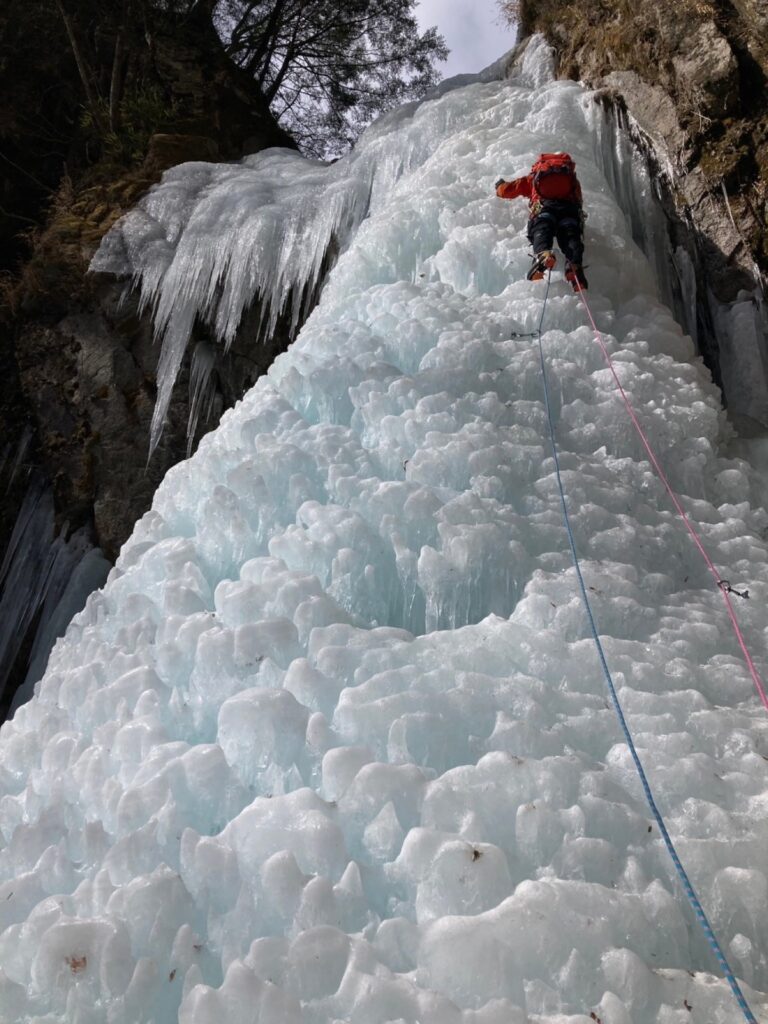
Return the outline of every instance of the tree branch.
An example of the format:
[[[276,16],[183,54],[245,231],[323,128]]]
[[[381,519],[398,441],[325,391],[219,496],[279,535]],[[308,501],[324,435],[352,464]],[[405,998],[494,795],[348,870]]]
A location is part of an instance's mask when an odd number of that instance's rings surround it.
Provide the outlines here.
[[[98,97],[91,84],[89,70],[82,53],[71,21],[60,0],[55,1],[64,23],[82,83],[85,91],[87,103],[90,109],[94,122],[101,134],[105,134],[105,128],[99,107]]]
[[[121,76],[123,60],[123,46],[128,0],[123,0],[120,23],[117,31],[110,84],[109,107],[109,127],[112,132],[117,132],[120,120],[120,101],[122,97],[121,82]]]

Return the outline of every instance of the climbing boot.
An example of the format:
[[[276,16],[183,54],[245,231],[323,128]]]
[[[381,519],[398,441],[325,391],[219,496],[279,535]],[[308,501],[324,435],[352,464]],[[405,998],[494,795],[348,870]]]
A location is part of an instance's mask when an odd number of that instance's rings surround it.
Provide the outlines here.
[[[527,279],[533,281],[540,280],[544,278],[546,272],[551,270],[556,265],[556,258],[554,253],[550,250],[546,250],[534,255],[533,262],[527,275]]]
[[[588,289],[588,283],[583,268],[580,264],[568,263],[565,275],[566,280],[571,284],[574,291],[577,292]]]

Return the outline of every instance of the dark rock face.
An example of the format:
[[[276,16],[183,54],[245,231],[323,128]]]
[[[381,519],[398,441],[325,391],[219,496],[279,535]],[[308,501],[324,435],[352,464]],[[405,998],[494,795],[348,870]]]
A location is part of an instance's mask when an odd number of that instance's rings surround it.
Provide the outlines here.
[[[30,655],[40,661],[40,637],[52,616],[41,614],[43,601],[51,599],[45,588],[18,586],[37,566],[49,564],[45,544],[30,561],[30,536],[20,532],[30,486],[52,494],[56,523],[51,525],[50,544],[76,537],[74,550],[92,559],[88,549],[98,548],[113,562],[135,523],[149,507],[155,490],[169,468],[185,457],[205,432],[215,426],[222,412],[236,402],[291,342],[287,325],[281,322],[269,338],[257,337],[258,305],[251,309],[228,353],[198,327],[175,389],[163,435],[149,461],[148,446],[156,392],[156,371],[160,348],[154,340],[150,318],[138,311],[138,297],[127,284],[104,275],[88,282],[87,294],[52,321],[33,317],[18,325],[14,339],[15,359],[10,359],[10,386],[6,386],[0,417],[11,429],[0,478],[5,490],[0,503],[4,553],[11,559],[0,573],[0,602],[14,597],[6,592],[15,580],[17,601],[40,601],[39,607],[28,607],[20,617],[29,633],[16,645],[8,647],[14,663],[0,665],[0,719],[12,702],[15,689],[25,681]],[[190,362],[203,348],[210,370],[205,403],[190,436]],[[14,528],[28,551],[6,550]],[[74,609],[63,619],[61,609],[47,608],[62,627]]]
[[[158,355],[148,314],[141,315],[126,283],[87,274],[88,264],[105,233],[170,166],[189,160],[213,160],[233,142],[205,135],[157,134],[150,139],[144,164],[111,180],[76,189],[70,183],[61,189],[45,231],[40,235],[17,283],[0,350],[8,362],[9,378],[0,407],[0,422],[9,438],[19,437],[22,423],[34,426],[36,465],[53,483],[58,518],[76,529],[91,522],[96,543],[113,559],[168,468],[187,454],[187,424],[189,417],[188,362],[179,381],[162,442],[147,466],[149,428],[155,397],[155,378]],[[219,412],[240,397],[246,385],[267,368],[275,354],[290,343],[286,332],[281,329],[266,344],[251,338],[242,341],[245,360],[218,351],[215,378],[220,395]],[[282,144],[287,139],[275,124],[260,127],[259,146]],[[255,145],[253,119],[242,127],[250,133],[241,144]],[[0,557],[6,542],[0,536]]]
[[[137,520],[150,505],[155,488],[170,467],[186,455],[189,414],[189,358],[180,377],[161,441],[151,460],[147,462],[149,431],[155,398],[155,377],[159,348],[155,343],[149,318],[138,313],[136,296],[123,284],[105,276],[94,283],[91,301],[52,324],[32,322],[20,332],[17,349],[21,387],[37,425],[40,461],[53,484],[57,507],[73,527],[92,522],[96,542],[112,560]],[[216,360],[211,380],[213,418],[199,424],[193,443],[210,428],[223,410],[232,405],[290,342],[284,327],[264,343],[248,332],[248,322],[228,354],[217,345],[210,348]]]
[[[156,133],[150,138],[144,164],[145,171],[151,175],[156,175],[178,164],[195,160],[216,161],[220,157],[219,148],[215,140],[207,136],[178,134]]]
[[[586,6],[571,0],[523,0],[524,31],[541,31],[556,50],[560,74],[583,81],[599,91],[599,97],[632,133],[653,167],[672,249],[684,252],[694,275],[700,349],[720,386],[736,427],[750,434],[768,431],[768,354],[764,289],[768,259],[768,0],[681,0],[674,4],[652,0],[639,7],[624,0],[598,0]],[[729,311],[750,298],[757,306],[750,364],[738,365],[741,354],[727,327]],[[762,379],[752,388],[748,379],[756,374]]]
[[[35,184],[6,165],[0,166],[0,270],[13,268],[26,245],[27,256],[10,279],[0,280],[0,519],[0,602],[11,578],[18,578],[18,564],[2,566],[12,537],[32,481],[41,494],[52,491],[57,542],[76,534],[78,547],[98,546],[113,561],[137,519],[149,508],[154,491],[169,467],[188,455],[190,358],[182,369],[161,442],[148,463],[149,427],[154,406],[159,348],[154,343],[149,315],[141,313],[125,282],[88,275],[87,267],[104,234],[171,166],[191,160],[231,160],[273,146],[296,146],[276,123],[254,81],[226,58],[209,17],[166,31],[161,23],[148,43],[147,60],[174,116],[167,130],[152,135],[142,153],[122,165],[107,155],[94,165],[67,161],[75,149],[79,107],[74,66],[64,38],[60,60],[53,55],[45,66],[63,99],[47,106],[63,141],[42,181]],[[193,434],[192,446],[244,392],[291,341],[283,323],[269,339],[256,338],[253,309],[229,353],[211,344],[208,361],[213,363],[206,411]],[[11,117],[15,94],[0,100],[0,141],[11,131],[18,144],[14,162],[39,166],[39,142],[27,137]],[[19,664],[0,666],[0,677],[12,680],[0,698],[0,717],[26,673],[24,659],[33,649],[40,608],[23,617],[31,632],[18,647]],[[7,207],[40,224],[29,243],[18,239],[18,229],[4,220]],[[207,338],[201,325],[194,338],[203,347]],[[5,82],[9,68],[0,69],[0,81]],[[20,82],[23,66],[13,72]],[[32,99],[34,74],[29,75]]]
[[[0,15],[0,28],[17,38],[18,60],[12,47],[0,75],[6,93],[0,99],[0,141],[16,141],[12,162],[41,168],[40,139],[15,115],[19,100],[36,132],[44,105],[59,144],[41,182],[36,184],[5,161],[0,168],[0,196],[13,208],[37,216],[40,225],[14,278],[0,282],[0,367],[5,381],[0,403],[0,429],[13,448],[28,426],[35,435],[26,460],[53,483],[57,519],[75,529],[90,522],[96,542],[113,558],[167,468],[186,454],[187,395],[181,379],[162,445],[145,468],[157,356],[148,319],[139,317],[134,299],[123,300],[124,284],[90,278],[86,269],[104,234],[171,166],[188,161],[232,160],[271,146],[296,146],[275,120],[255,81],[227,57],[212,21],[212,4],[199,3],[182,19],[158,6],[127,64],[133,85],[156,99],[169,126],[151,136],[140,151],[116,155],[106,142],[96,163],[90,162],[88,136],[81,133],[79,78],[63,23],[32,4],[29,27],[19,24],[17,5]],[[246,378],[264,370],[274,352],[256,344],[239,375],[223,366],[216,371],[223,406],[238,398]],[[0,498],[0,560],[22,497],[17,493]],[[0,253],[0,270],[11,266],[24,241],[16,238],[14,252]],[[34,40],[45,28],[49,52],[41,53]],[[36,101],[35,84],[45,87],[49,99]],[[280,334],[270,345],[285,346],[288,338]],[[0,219],[5,227],[6,207],[0,206]]]
[[[52,322],[32,318],[19,327],[15,340],[16,360],[12,362],[12,387],[6,389],[0,417],[12,423],[21,444],[8,444],[0,470],[5,493],[0,503],[5,561],[0,553],[0,603],[17,617],[22,635],[7,638],[0,628],[0,721],[13,705],[16,690],[28,697],[47,660],[47,652],[80,604],[92,588],[102,583],[107,566],[96,547],[112,562],[136,522],[149,507],[155,490],[169,468],[186,456],[203,433],[215,426],[222,412],[236,402],[291,341],[284,323],[267,339],[257,337],[258,305],[251,309],[228,353],[199,327],[176,386],[161,441],[148,461],[148,444],[156,391],[155,379],[159,352],[148,315],[139,314],[137,297],[126,283],[104,276],[89,282],[88,297]],[[203,348],[210,368],[206,400],[190,436],[190,361]],[[29,499],[41,495],[52,505],[52,517],[28,521]],[[60,573],[46,585],[50,569],[64,565],[81,576],[82,585],[66,588]]]

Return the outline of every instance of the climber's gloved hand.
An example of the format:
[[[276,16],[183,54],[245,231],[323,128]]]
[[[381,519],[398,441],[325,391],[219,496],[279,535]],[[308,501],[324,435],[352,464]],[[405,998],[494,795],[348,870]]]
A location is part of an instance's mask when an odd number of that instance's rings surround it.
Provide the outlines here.
[[[506,180],[503,178],[499,178],[495,183],[494,188],[498,190],[499,185],[506,184]]]

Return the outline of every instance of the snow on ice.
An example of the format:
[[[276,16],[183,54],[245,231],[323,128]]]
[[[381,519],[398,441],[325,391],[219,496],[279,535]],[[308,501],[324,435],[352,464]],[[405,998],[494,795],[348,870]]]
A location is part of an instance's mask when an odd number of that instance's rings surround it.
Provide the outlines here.
[[[57,644],[35,695],[0,735],[0,1021],[65,1024],[384,1024],[731,1024],[739,1012],[680,891],[608,702],[571,568],[550,455],[537,353],[524,334],[537,324],[545,286],[526,281],[525,207],[494,198],[493,180],[524,171],[539,151],[567,147],[576,157],[587,200],[590,299],[625,386],[720,570],[752,595],[737,608],[759,668],[766,670],[767,520],[760,478],[744,460],[727,457],[729,428],[709,376],[666,307],[601,171],[590,96],[575,84],[550,80],[546,49],[534,41],[512,79],[469,81],[375,128],[334,173],[274,151],[234,167],[186,166],[171,172],[145,205],[169,214],[130,238],[147,296],[158,296],[160,322],[182,348],[192,315],[211,304],[225,339],[254,283],[273,295],[273,309],[311,280],[328,239],[346,223],[345,249],[297,342],[203,441],[195,457],[171,470],[109,577]],[[643,457],[576,298],[556,271],[544,333],[568,502],[600,631],[642,757],[683,860],[758,1017],[768,1012],[766,878],[768,727],[712,581]],[[272,263],[270,232],[283,233],[280,188],[301,197]]]

